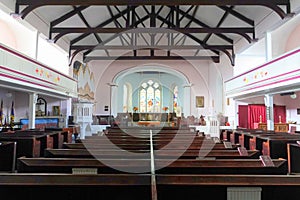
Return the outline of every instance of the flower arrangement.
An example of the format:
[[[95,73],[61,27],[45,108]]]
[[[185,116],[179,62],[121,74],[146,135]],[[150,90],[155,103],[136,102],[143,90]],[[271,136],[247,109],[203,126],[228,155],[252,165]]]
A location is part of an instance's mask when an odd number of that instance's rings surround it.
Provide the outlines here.
[[[133,107],[134,112],[136,112],[138,109],[138,107]]]
[[[168,110],[168,106],[167,108],[166,106],[162,108],[165,112],[166,111]]]

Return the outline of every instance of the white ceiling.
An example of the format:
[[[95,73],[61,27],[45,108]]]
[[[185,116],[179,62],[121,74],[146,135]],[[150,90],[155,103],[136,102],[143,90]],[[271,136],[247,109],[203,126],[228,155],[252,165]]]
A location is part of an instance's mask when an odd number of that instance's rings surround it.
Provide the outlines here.
[[[275,24],[282,20],[280,16],[273,10],[265,6],[253,5],[237,5],[233,7],[231,11],[225,16],[226,13],[225,8],[229,9],[231,5],[220,7],[222,6],[208,5],[202,6],[181,5],[179,14],[178,16],[180,20],[180,27],[201,28],[206,27],[215,28],[213,27],[228,28],[253,28],[257,32],[262,32],[265,30],[258,30],[258,28],[262,29],[264,27],[258,27],[267,17],[274,14],[278,17],[271,22]],[[56,25],[55,28],[85,28],[89,27],[93,28],[110,19],[113,15],[117,15],[124,10],[127,9],[127,6],[100,6],[92,5]],[[42,6],[35,9],[27,15],[36,14],[47,23],[49,24],[53,22],[68,13],[73,11],[75,7],[68,5],[57,5],[53,6]],[[240,35],[233,33],[222,33],[223,38],[216,34],[211,35],[206,33],[191,33],[192,36],[197,39],[202,41],[208,38],[205,44],[209,45],[232,45],[234,44],[241,40],[247,40]],[[112,37],[115,34],[96,33],[98,34],[92,34],[71,45],[98,45],[100,40],[106,40]],[[155,10],[159,16],[155,19],[156,27],[161,27],[168,28],[168,23],[163,23],[163,20],[168,19],[171,10],[171,6],[155,6]],[[145,6],[138,6],[135,10],[136,14],[136,20],[151,15],[151,6],[147,5]],[[126,27],[126,23],[127,13],[102,27],[104,28],[113,27]],[[177,45],[199,45],[199,41],[195,41],[193,38],[189,40],[183,38],[183,33],[177,39]],[[71,41],[82,35],[82,33],[71,33],[63,36],[62,38],[67,41]],[[130,40],[118,38],[114,40],[114,45],[123,45]],[[141,23],[137,27],[145,28],[144,26],[148,28],[150,27],[150,18]],[[98,51],[99,56],[107,56],[106,51]],[[248,37],[255,39],[255,35],[247,33]],[[286,11],[286,6],[278,6],[284,11]],[[246,21],[254,21],[254,27]],[[230,44],[225,38],[227,38],[233,41],[233,44]],[[49,37],[55,38],[56,34],[52,33]],[[20,11],[22,11],[26,6],[20,6]],[[177,18],[176,14],[174,14],[174,18]],[[92,55],[96,55],[95,51]],[[224,21],[221,20],[225,17]],[[233,54],[229,49],[228,51]],[[81,6],[75,6],[78,8]]]

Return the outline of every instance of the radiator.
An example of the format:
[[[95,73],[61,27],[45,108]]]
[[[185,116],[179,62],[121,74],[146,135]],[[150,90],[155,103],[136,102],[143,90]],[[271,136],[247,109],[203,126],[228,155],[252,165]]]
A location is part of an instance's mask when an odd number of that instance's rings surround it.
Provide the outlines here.
[[[260,187],[228,187],[227,190],[227,200],[261,200],[261,194],[262,188]]]

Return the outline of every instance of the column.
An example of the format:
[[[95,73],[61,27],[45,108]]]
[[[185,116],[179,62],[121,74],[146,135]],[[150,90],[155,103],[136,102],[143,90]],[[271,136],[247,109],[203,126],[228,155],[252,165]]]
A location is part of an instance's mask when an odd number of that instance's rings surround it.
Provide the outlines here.
[[[117,89],[118,85],[115,83],[107,83],[107,86],[108,84],[110,88],[109,89],[110,94],[109,95],[109,105],[110,103],[109,110],[109,123],[111,126],[112,120],[111,116],[114,115],[118,114],[116,113],[114,113],[112,108],[114,107],[115,109],[117,106],[117,99],[118,101],[117,94]]]
[[[273,95],[267,94],[267,96],[266,94],[264,98],[266,109],[266,114],[267,126],[267,130],[274,130],[274,116],[273,99]]]
[[[30,129],[34,129],[35,127],[35,120],[36,106],[38,95],[39,94],[34,93],[30,93],[29,96],[29,115],[28,128]]]
[[[184,92],[184,99],[183,112],[185,116],[190,116],[191,114],[191,88],[192,84],[188,84],[183,86]]]
[[[265,43],[266,60],[266,62],[270,61],[272,58],[272,37],[271,32],[266,32]]]

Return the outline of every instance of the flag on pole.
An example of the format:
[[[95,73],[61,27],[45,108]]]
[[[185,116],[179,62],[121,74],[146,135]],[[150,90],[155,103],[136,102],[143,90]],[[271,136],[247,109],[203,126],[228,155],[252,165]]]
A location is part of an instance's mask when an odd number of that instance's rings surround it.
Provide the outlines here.
[[[3,125],[2,121],[3,123],[3,99],[1,99],[0,113],[0,125],[1,127]]]
[[[15,116],[14,111],[14,101],[12,101],[11,111],[10,116],[10,127],[13,128],[14,126],[14,114]]]

